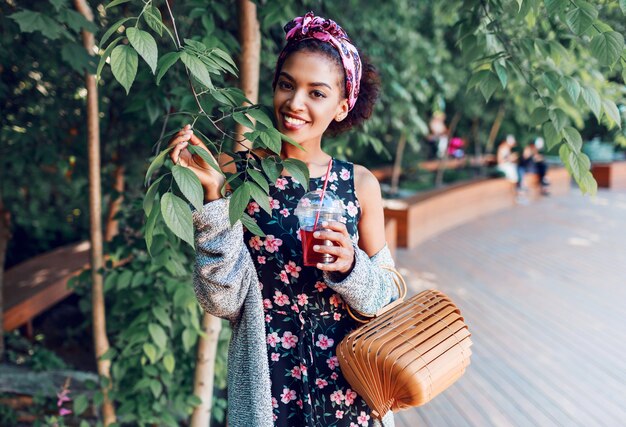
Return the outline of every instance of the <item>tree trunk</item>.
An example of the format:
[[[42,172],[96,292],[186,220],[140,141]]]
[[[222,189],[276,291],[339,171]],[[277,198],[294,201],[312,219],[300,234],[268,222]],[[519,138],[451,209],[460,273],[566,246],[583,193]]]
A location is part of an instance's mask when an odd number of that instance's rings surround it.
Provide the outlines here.
[[[202,327],[206,337],[200,337],[198,344],[194,383],[194,394],[202,400],[202,404],[195,408],[191,420],[191,427],[206,427],[210,425],[212,404],[212,400],[214,379],[214,371],[217,349],[221,327],[221,319],[204,312]]]
[[[453,117],[450,126],[448,130],[448,140],[445,148],[442,157],[439,162],[435,182],[435,187],[441,187],[443,184],[443,178],[445,171],[447,167],[448,149],[449,143],[452,136],[461,118],[460,112],[457,112]]]
[[[4,349],[3,309],[4,302],[3,297],[3,290],[4,284],[3,280],[4,276],[4,267],[6,256],[6,251],[10,237],[10,214],[4,207],[1,191],[0,188],[0,333],[0,363],[3,359]]]
[[[92,283],[93,337],[98,371],[99,375],[105,379],[102,391],[104,396],[102,407],[105,427],[116,422],[115,408],[108,395],[111,389],[110,372],[111,361],[100,359],[110,349],[106,331],[105,304],[104,299],[102,269],[104,265],[103,258],[102,211],[101,207],[100,152],[99,122],[97,84],[95,76],[86,72],[85,76],[87,92],[88,150],[89,164],[89,195],[90,217],[91,265]],[[93,22],[93,14],[86,0],[74,0],[75,8],[88,20]],[[90,55],[94,55],[94,38],[93,34],[83,30],[82,34],[84,47]]]
[[[246,97],[255,105],[258,101],[258,93],[259,81],[261,40],[260,27],[257,16],[257,9],[255,3],[249,0],[237,0],[239,23],[239,37],[241,48],[241,52],[239,60],[240,86]],[[246,140],[243,134],[251,129],[237,123],[236,130],[236,135],[238,142],[235,144],[234,151],[246,150],[251,148],[251,144]]]
[[[503,103],[499,107],[496,117],[490,131],[486,147],[486,153],[492,153],[494,150],[495,141],[501,125],[505,114],[505,107]]]
[[[397,195],[399,188],[399,182],[400,176],[402,172],[402,162],[407,140],[406,135],[403,131],[402,133],[397,146],[395,159],[392,174],[390,192],[393,195]]]
[[[118,194],[112,197],[109,204],[105,229],[105,241],[109,242],[119,233],[118,222],[115,218],[120,209],[123,198],[121,194],[124,192],[125,183],[124,182],[124,166],[120,163],[118,157],[116,168],[114,172],[114,190]]]

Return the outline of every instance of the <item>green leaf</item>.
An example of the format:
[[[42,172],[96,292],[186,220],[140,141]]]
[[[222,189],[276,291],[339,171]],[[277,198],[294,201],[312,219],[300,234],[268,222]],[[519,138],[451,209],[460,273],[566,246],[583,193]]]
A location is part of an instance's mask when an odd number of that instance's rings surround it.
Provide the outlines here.
[[[230,70],[229,70],[232,74],[236,76],[237,75],[237,71],[238,69],[236,64],[228,53],[218,48],[214,48],[211,53],[214,56],[216,56],[220,58],[224,61],[230,66]]]
[[[549,91],[553,93],[556,93],[559,87],[559,77],[556,73],[552,72],[547,72],[542,75],[542,79],[544,82]]]
[[[181,56],[181,52],[170,52],[160,57],[157,67],[158,71],[156,79],[156,84],[159,85],[162,78],[169,69],[179,60]]]
[[[535,126],[543,124],[543,123],[549,119],[549,114],[547,109],[543,107],[539,107],[534,110],[532,114],[531,113],[530,122],[531,126]]]
[[[246,183],[248,186],[249,184],[251,197],[258,203],[260,207],[270,215],[272,214],[272,210],[269,203],[269,197],[267,193],[263,191],[263,189],[255,183],[251,182]]]
[[[197,340],[197,334],[191,329],[185,329],[182,334],[182,337],[183,347],[186,352],[190,351],[195,344]]]
[[[579,184],[584,195],[585,194],[596,195],[598,186],[596,181],[592,174],[588,170],[581,178]]]
[[[299,160],[295,159],[288,158],[283,161],[284,166],[292,177],[302,185],[305,189],[305,191],[308,191],[308,186],[309,182],[310,172],[307,165],[303,162]]]
[[[269,186],[267,181],[263,175],[258,171],[254,169],[250,168],[247,171],[249,175],[265,192],[265,193],[269,193]]]
[[[63,44],[61,51],[61,58],[76,71],[83,74],[86,70],[92,75],[95,63],[94,58],[96,57],[90,56],[83,46],[73,42]]]
[[[569,165],[573,175],[576,181],[580,183],[582,179],[589,170],[590,166],[590,161],[588,157],[584,153],[576,152],[569,152]]]
[[[161,216],[161,212],[160,208],[151,208],[150,213],[146,221],[144,232],[145,242],[146,240],[146,247],[149,253],[152,255],[151,246],[152,248],[153,237],[155,226],[158,220]]]
[[[143,204],[143,208],[146,216],[150,216],[151,211],[154,204],[155,199],[158,189],[160,183],[165,176],[162,176],[155,180],[149,188],[144,197]]]
[[[29,33],[39,31],[47,38],[53,40],[58,39],[64,30],[58,23],[51,18],[41,13],[32,11],[25,10],[9,15],[9,18],[13,19],[20,26],[20,31]]]
[[[129,0],[113,0],[112,2],[107,5],[105,9],[107,9],[111,7],[114,7],[119,5],[131,1]]]
[[[124,270],[118,277],[116,285],[116,289],[119,291],[129,287],[132,279],[133,272],[130,270]]]
[[[75,32],[79,32],[82,27],[89,32],[94,33],[98,31],[98,27],[92,22],[88,20],[81,14],[74,10],[70,9],[62,9],[58,15],[57,18],[60,22],[65,23],[69,28]]]
[[[170,193],[165,193],[161,199],[161,211],[165,222],[168,227],[173,233],[194,248],[194,232],[191,212],[187,204],[180,198]]]
[[[81,415],[87,408],[89,403],[88,402],[87,396],[83,394],[79,394],[81,395],[76,396],[73,403],[73,410],[75,415]]]
[[[153,6],[145,8],[144,12],[143,17],[149,27],[161,36],[162,36],[163,26],[162,20],[162,16],[158,8]]]
[[[126,34],[130,43],[133,47],[151,68],[153,74],[155,74],[158,61],[158,50],[156,42],[152,36],[148,32],[140,30],[134,27],[131,27],[126,29]]]
[[[181,52],[181,59],[187,67],[191,73],[197,80],[210,89],[214,88],[206,65],[198,58],[190,54],[185,51]]]
[[[103,36],[100,41],[98,45],[101,49],[106,42],[123,24],[132,19],[136,19],[136,17],[126,17],[119,20],[108,29]]]
[[[270,119],[265,112],[258,108],[254,108],[247,110],[247,114],[248,114],[252,117],[258,122],[262,124],[268,128],[273,128],[273,124],[271,119]]]
[[[161,167],[165,161],[165,158],[170,151],[175,147],[171,146],[159,153],[151,163],[147,171],[145,176],[144,185],[147,185],[153,173]]]
[[[543,133],[548,151],[550,151],[560,143],[562,139],[560,135],[556,130],[552,122],[548,121],[549,122],[544,123],[542,129],[543,129]]]
[[[624,49],[624,38],[622,34],[614,31],[608,31],[594,36],[591,42],[590,47],[591,52],[599,61],[602,65],[609,66],[613,65],[620,57]]]
[[[478,86],[480,91],[485,99],[485,102],[488,102],[491,97],[500,84],[499,80],[493,73],[489,73],[489,75],[484,79],[480,82]]]
[[[233,114],[233,118],[236,122],[249,129],[254,129],[254,124],[244,113],[240,112],[236,112]]]
[[[122,45],[115,47],[111,54],[111,67],[113,74],[116,79],[125,89],[127,94],[128,94],[136,76],[138,64],[138,59],[137,52],[132,48],[126,45]]]
[[[152,339],[158,348],[162,350],[166,349],[167,341],[167,336],[163,328],[159,324],[155,323],[150,323],[148,326],[148,331]]]
[[[207,164],[215,170],[221,173],[222,172],[219,166],[212,155],[207,151],[203,148],[190,145],[188,145],[187,148],[189,152],[193,155],[197,155],[201,157]]]
[[[151,365],[155,363],[157,359],[157,350],[155,346],[151,343],[147,342],[143,344],[143,351],[150,361]]]
[[[110,347],[102,356],[100,356],[99,360],[112,360],[113,358],[117,353],[117,352],[114,347]]]
[[[549,15],[553,16],[565,10],[565,9],[569,3],[569,0],[544,0],[545,5]]]
[[[619,5],[622,12],[626,17],[626,0],[619,0]]]
[[[188,397],[187,402],[190,406],[191,405],[195,407],[198,406],[202,404],[202,399],[195,395],[192,395]]]
[[[253,218],[251,218],[248,214],[244,213],[241,219],[243,226],[252,233],[261,237],[265,237],[266,236],[258,225]]]
[[[174,356],[170,353],[169,353],[167,354],[166,354],[163,360],[163,363],[166,370],[168,372],[172,374],[175,368],[175,360]]]
[[[271,183],[275,183],[280,176],[282,168],[280,164],[279,164],[274,156],[273,156],[262,159],[261,164],[263,170],[269,179]]]
[[[501,83],[503,89],[506,88],[508,79],[506,69],[505,67],[498,63],[494,63],[494,67],[497,75]],[[521,0],[520,0],[520,4],[521,4]]]
[[[607,99],[603,99],[602,103],[604,111],[611,122],[615,123],[621,129],[621,116],[618,108],[616,104],[611,100]]]
[[[143,284],[145,280],[146,276],[144,272],[140,270],[135,273],[132,279],[131,285],[131,289],[139,286]]]
[[[229,213],[230,224],[233,225],[240,219],[242,214],[247,206],[250,198],[250,185],[246,183],[237,188],[233,193],[230,200]]]
[[[158,380],[152,380],[150,383],[150,388],[153,395],[155,399],[159,397],[161,395],[163,387],[160,381]]]
[[[484,80],[490,75],[493,74],[488,70],[481,70],[477,71],[471,76],[469,81],[467,85],[468,90],[472,88],[480,83]]]
[[[571,30],[577,35],[581,35],[588,30],[598,16],[598,11],[593,5],[581,0],[575,2],[576,6],[566,14],[566,21]]]
[[[53,6],[58,13],[61,9],[62,8],[67,7],[67,0],[50,0],[50,2]]]
[[[204,192],[200,180],[193,171],[186,167],[175,165],[172,168],[172,172],[174,179],[182,193],[197,210],[201,210],[203,206]]]
[[[111,52],[122,39],[123,41],[123,37],[119,37],[113,41],[105,50],[100,58],[99,63],[97,69],[96,76],[99,80],[103,68],[106,63],[106,59],[111,55]]]
[[[583,143],[582,138],[578,130],[570,126],[568,126],[563,129],[563,133],[567,142],[569,143],[571,149],[576,152],[580,152]]]
[[[596,117],[599,122],[601,118],[601,100],[596,90],[591,87],[581,87],[581,94],[584,100]]]
[[[568,118],[564,111],[558,108],[552,110],[549,110],[549,114],[555,128],[559,133],[564,128],[568,121]]]
[[[580,85],[577,80],[571,77],[567,76],[563,76],[561,79],[561,84],[575,104],[578,100],[581,89]]]
[[[259,136],[261,141],[264,145],[266,147],[274,153],[279,154],[282,147],[282,143],[281,138],[279,132],[272,128],[265,131],[259,131]]]
[[[152,312],[159,321],[163,326],[171,328],[172,326],[172,322],[169,315],[165,309],[163,307],[159,306],[153,306],[152,308]]]

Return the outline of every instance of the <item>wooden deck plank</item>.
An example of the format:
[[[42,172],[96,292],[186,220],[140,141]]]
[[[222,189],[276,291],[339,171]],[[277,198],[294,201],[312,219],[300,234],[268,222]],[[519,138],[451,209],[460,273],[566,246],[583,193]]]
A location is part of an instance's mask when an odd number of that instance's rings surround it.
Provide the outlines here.
[[[410,412],[419,413],[426,424],[440,427],[464,425],[479,426],[549,426],[556,425],[613,426],[622,425],[626,419],[626,315],[623,305],[626,293],[626,192],[600,192],[596,199],[584,198],[574,191],[570,195],[545,199],[535,204],[495,214],[456,228],[427,241],[414,250],[398,250],[398,265],[409,272],[408,281],[413,292],[434,286],[446,293],[459,305],[473,335],[472,364],[459,382],[423,407],[410,410],[399,419],[403,421],[411,419]]]

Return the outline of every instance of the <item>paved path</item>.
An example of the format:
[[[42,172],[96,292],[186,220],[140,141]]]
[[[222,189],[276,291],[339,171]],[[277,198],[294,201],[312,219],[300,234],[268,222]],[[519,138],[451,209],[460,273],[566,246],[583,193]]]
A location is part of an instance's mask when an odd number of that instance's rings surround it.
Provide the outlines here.
[[[601,191],[595,199],[581,196],[579,190],[573,190],[568,196],[548,198],[534,204],[499,213],[449,231],[410,251],[398,251],[399,264],[409,281],[413,293],[433,286],[448,294],[459,306],[473,335],[472,363],[463,378],[444,393],[422,407],[397,414],[396,423],[398,427],[577,426],[626,426],[626,193]]]

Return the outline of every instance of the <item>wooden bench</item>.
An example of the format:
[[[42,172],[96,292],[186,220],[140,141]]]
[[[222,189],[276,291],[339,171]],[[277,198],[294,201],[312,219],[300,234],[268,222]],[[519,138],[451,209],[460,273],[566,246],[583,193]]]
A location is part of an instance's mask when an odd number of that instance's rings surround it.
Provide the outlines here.
[[[68,245],[30,259],[10,269],[5,272],[3,290],[4,312],[3,327],[4,331],[10,331],[24,325],[29,326],[32,319],[65,298],[73,292],[67,286],[68,280],[89,266],[89,243],[88,241]]]
[[[591,171],[598,184],[598,187],[603,188],[619,189],[622,190],[626,189],[626,161],[620,161],[622,162],[602,163],[597,163],[592,165]]]

